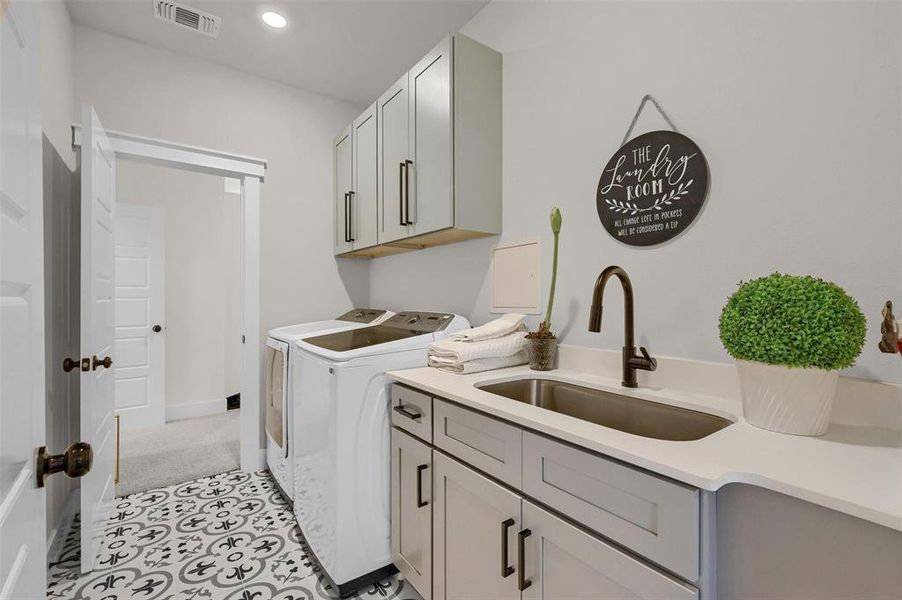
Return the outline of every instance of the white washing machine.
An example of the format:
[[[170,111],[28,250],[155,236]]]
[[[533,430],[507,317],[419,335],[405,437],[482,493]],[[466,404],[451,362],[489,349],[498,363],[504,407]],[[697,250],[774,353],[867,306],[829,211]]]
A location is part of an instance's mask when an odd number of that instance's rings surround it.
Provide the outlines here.
[[[283,494],[291,501],[294,493],[292,459],[290,450],[291,406],[291,371],[290,367],[293,342],[304,337],[374,325],[382,322],[395,314],[389,311],[373,309],[354,309],[334,319],[299,324],[270,330],[266,344],[264,369],[265,391],[265,415],[267,438],[267,464]]]
[[[294,343],[298,352],[293,358],[294,403],[293,448],[295,475],[294,512],[302,532],[317,560],[343,597],[396,571],[390,559],[390,387],[385,371],[426,366],[428,343],[470,326],[464,317],[452,314],[405,311],[398,313],[379,325],[302,339]]]

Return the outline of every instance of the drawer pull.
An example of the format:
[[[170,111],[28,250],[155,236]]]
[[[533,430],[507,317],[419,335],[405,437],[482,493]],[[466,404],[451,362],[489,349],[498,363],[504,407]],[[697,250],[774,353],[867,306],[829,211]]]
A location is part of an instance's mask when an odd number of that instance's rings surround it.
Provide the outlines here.
[[[518,590],[522,592],[532,585],[532,581],[525,578],[525,539],[531,535],[531,529],[526,529],[518,532],[518,563],[519,567],[518,580]]]
[[[417,473],[417,508],[421,508],[427,506],[430,502],[422,500],[422,473],[428,468],[429,464],[421,464],[423,465],[418,465],[416,469]]]
[[[399,404],[393,408],[394,411],[410,419],[418,421],[422,418],[422,414],[418,412],[413,412],[409,410],[403,405]]]
[[[510,518],[501,523],[501,574],[503,579],[514,573],[515,570],[513,566],[508,565],[509,560],[508,555],[508,531],[515,523],[514,519]]]

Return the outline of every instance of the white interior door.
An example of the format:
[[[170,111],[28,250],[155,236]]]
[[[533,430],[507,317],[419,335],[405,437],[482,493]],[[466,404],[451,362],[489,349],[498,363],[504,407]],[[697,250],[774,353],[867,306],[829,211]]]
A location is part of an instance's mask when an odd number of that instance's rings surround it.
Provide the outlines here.
[[[26,2],[0,3],[0,600],[46,598],[46,552],[45,493],[36,485],[35,450],[44,443],[44,405],[43,222],[41,126],[39,110],[36,5]]]
[[[115,228],[115,406],[122,429],[161,425],[165,423],[164,293],[165,285],[164,271],[163,208],[156,207],[118,203],[114,220]]]
[[[102,541],[102,532],[112,508],[114,496],[115,429],[114,424],[114,373],[111,367],[114,333],[114,225],[116,178],[116,160],[112,146],[92,106],[84,105],[82,112],[81,185],[81,355],[91,359],[91,370],[81,374],[80,428],[82,441],[89,443],[94,449],[94,466],[81,482],[81,570],[85,572],[92,570]]]

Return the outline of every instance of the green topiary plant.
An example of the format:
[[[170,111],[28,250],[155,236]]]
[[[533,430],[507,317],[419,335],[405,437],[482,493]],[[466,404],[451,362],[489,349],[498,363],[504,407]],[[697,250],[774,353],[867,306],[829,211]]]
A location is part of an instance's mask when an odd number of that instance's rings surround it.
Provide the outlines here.
[[[734,359],[794,367],[837,370],[851,366],[862,350],[866,334],[866,321],[856,301],[837,285],[809,276],[796,276],[775,274],[747,282],[740,282],[739,288],[729,299],[720,316],[720,338],[726,350]]]

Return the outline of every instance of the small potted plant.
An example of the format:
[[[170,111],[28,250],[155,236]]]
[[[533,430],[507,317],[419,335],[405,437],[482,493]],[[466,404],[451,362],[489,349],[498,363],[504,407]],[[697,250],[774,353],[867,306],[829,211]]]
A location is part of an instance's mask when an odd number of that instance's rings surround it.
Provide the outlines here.
[[[795,276],[776,274],[742,283],[724,307],[719,322],[720,338],[727,352],[737,361],[744,415],[748,423],[764,429],[799,435],[820,435],[826,432],[830,419],[839,371],[852,365],[862,350],[866,334],[866,321],[856,301],[837,285],[809,276]]]
[[[551,210],[550,221],[554,241],[553,246],[553,252],[552,275],[548,300],[545,317],[536,331],[529,332],[526,337],[527,341],[527,351],[530,369],[544,371],[553,369],[555,364],[558,340],[551,330],[551,317],[555,292],[558,260],[558,245],[562,219],[559,207]]]

